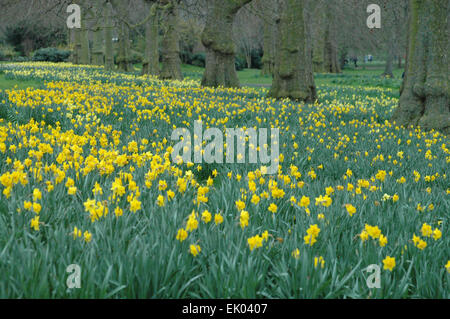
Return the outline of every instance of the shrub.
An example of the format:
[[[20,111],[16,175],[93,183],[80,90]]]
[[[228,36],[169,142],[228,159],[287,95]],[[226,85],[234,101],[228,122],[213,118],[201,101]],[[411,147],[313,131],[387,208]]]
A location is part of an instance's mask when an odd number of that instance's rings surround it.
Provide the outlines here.
[[[205,67],[205,55],[204,53],[200,53],[192,56],[192,59],[191,64],[200,67]]]
[[[12,46],[6,45],[0,45],[0,61],[9,61],[13,59],[18,56],[18,52],[16,52]]]
[[[59,62],[66,62],[68,59],[71,53],[70,51],[62,50],[60,50],[56,48],[42,48],[35,51],[32,58],[33,61],[38,61]]]
[[[19,56],[12,58],[12,62],[25,62],[30,60],[26,57],[22,56]]]
[[[143,59],[143,57],[141,53],[134,51],[132,51],[130,56],[129,57],[129,61],[131,64],[135,64],[142,63]]]
[[[262,67],[262,57],[263,53],[262,50],[258,49],[254,49],[251,53],[251,60],[252,68],[257,69],[261,69]]]
[[[180,58],[182,62],[182,63],[187,64],[192,64],[193,60],[193,56],[194,56],[191,52],[183,50],[180,53]]]
[[[241,58],[236,56],[235,59],[235,65],[236,71],[240,71],[244,69],[246,65],[247,64],[245,60]]]

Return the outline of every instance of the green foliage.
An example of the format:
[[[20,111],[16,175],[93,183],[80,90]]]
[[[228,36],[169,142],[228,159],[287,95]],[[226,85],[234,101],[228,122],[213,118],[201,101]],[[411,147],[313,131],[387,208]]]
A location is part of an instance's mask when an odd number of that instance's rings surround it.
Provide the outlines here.
[[[56,62],[66,62],[70,56],[71,52],[69,51],[64,50],[60,50],[56,48],[41,48],[34,52],[32,59],[34,61]]]
[[[0,61],[10,61],[17,57],[18,56],[18,52],[16,52],[12,46],[8,45],[0,45]]]
[[[129,62],[133,64],[142,63],[143,60],[142,53],[136,51],[132,51],[132,52],[129,58]]]
[[[7,26],[4,33],[5,42],[15,48],[13,49],[21,54],[19,55],[25,56],[36,48],[48,47],[53,45],[57,45],[65,42],[66,38],[64,28],[62,27],[56,29],[45,27],[38,23],[32,23],[28,21],[21,21],[15,24]]]
[[[237,56],[235,58],[235,65],[236,71],[240,71],[244,69],[246,67],[246,63],[245,59],[241,58]]]
[[[251,53],[251,60],[252,68],[257,69],[262,69],[262,61],[263,53],[261,49],[253,49]]]
[[[14,57],[12,60],[12,62],[24,62],[29,61],[29,58],[28,58],[24,56],[16,56],[18,57]]]
[[[194,54],[189,51],[183,50],[180,53],[180,58],[182,63],[185,64],[192,64],[193,60]]]
[[[200,53],[192,56],[191,64],[195,66],[201,67],[205,67],[205,55],[204,53]]]

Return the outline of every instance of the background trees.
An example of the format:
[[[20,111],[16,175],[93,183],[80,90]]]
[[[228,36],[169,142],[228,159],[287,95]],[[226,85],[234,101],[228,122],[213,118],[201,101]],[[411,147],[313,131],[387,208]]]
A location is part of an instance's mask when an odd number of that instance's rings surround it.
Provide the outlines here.
[[[198,54],[204,55],[205,64],[212,65],[212,58],[206,64],[206,57],[226,56],[225,52],[232,49],[235,60],[231,57],[227,63],[231,67],[235,64],[249,68],[262,68],[262,73],[268,75],[273,73],[277,34],[275,21],[280,18],[279,6],[284,0],[217,1],[213,0],[74,0],[16,0],[1,0],[0,38],[14,47],[19,55],[27,56],[40,47],[69,47],[73,52],[72,60],[76,63],[106,64],[106,56],[111,57],[111,49],[118,69],[133,71],[132,62],[143,63],[143,74],[160,75],[160,67],[164,68],[163,77],[180,78],[176,54],[177,50],[183,63],[200,63]],[[383,9],[383,29],[370,31],[365,25],[367,5],[374,1],[364,0],[305,0],[305,5],[309,42],[312,48],[314,71],[319,72],[339,72],[345,61],[355,56],[361,61],[368,53],[378,58],[396,63],[406,54],[406,19],[405,10],[408,0],[378,0]],[[67,5],[74,2],[81,5],[84,18],[83,29],[69,31],[65,25]],[[223,39],[208,40],[204,45],[205,35],[220,34]],[[230,42],[232,45],[212,45],[212,42]],[[225,14],[226,8],[233,3],[234,9]],[[205,79],[214,76],[209,67]],[[153,13],[150,18],[149,11],[154,4]],[[219,18],[217,12],[223,12],[223,18]],[[164,65],[156,67],[159,59]],[[389,61],[386,56],[393,57]],[[218,26],[224,26],[223,31]]]
[[[393,67],[403,67],[404,57],[408,59],[400,106],[393,117],[399,124],[420,124],[426,127],[448,130],[448,56],[442,53],[448,50],[448,0],[429,0],[429,6],[422,0],[245,0],[0,0],[0,57],[11,59],[29,59],[38,48],[53,47],[70,50],[72,63],[104,65],[106,69],[133,72],[142,67],[142,73],[169,79],[182,79],[181,63],[186,63],[205,67],[202,84],[206,86],[239,87],[236,68],[261,68],[261,75],[274,77],[271,95],[275,97],[287,97],[309,101],[315,98],[313,73],[338,73],[351,63],[357,68],[370,54],[379,62],[385,63],[384,76],[393,77]],[[81,29],[68,30],[65,25],[67,16],[66,9],[71,2],[81,5],[83,17]],[[366,8],[371,3],[378,3],[382,10],[382,29],[369,29],[366,25],[367,15]],[[297,12],[286,12],[287,7]]]

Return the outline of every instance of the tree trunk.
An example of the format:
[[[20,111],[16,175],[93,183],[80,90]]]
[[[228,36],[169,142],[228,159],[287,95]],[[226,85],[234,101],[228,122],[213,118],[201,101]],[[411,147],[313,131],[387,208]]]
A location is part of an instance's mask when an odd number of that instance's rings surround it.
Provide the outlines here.
[[[76,64],[81,64],[80,59],[81,61],[81,31],[78,29],[74,29],[74,42],[73,59],[73,63]]]
[[[95,65],[103,65],[104,63],[103,45],[103,41],[102,30],[100,26],[97,26],[93,33],[93,38],[92,59],[92,64]]]
[[[158,39],[158,4],[154,3],[150,9],[150,20],[146,23],[145,40],[145,50],[144,54],[142,74],[154,75],[155,76],[159,75],[159,62]]]
[[[105,26],[104,30],[105,46],[105,70],[110,71],[114,69],[114,54],[112,38],[113,36],[113,16],[112,7],[109,2],[104,5],[105,15]]]
[[[398,56],[398,68],[401,69],[402,67],[402,57],[400,56]]]
[[[326,73],[325,66],[325,39],[326,33],[325,35],[326,26],[328,23],[326,20],[326,13],[322,5],[317,5],[315,16],[317,17],[315,24],[315,30],[316,34],[315,38],[313,42],[313,55],[312,59],[314,72],[321,73]]]
[[[132,66],[129,61],[130,61],[130,40],[129,36],[130,32],[128,25],[126,21],[129,15],[128,9],[129,1],[116,0],[111,2],[115,8],[116,13],[119,19],[119,35],[118,52],[116,61],[118,65],[118,70],[122,71],[127,72],[132,70]]]
[[[269,97],[280,98],[289,98],[296,100],[311,102],[317,99],[314,81],[312,74],[312,63],[311,56],[308,52],[307,39],[305,30],[306,28],[303,9],[304,7],[304,0],[284,0],[283,8],[279,25],[279,33],[274,78],[272,86],[269,93]]]
[[[69,62],[73,63],[73,52],[74,46],[73,48],[74,42],[74,36],[73,29],[67,28],[67,44],[70,51],[72,52],[69,58]]]
[[[246,64],[248,69],[251,69],[252,65],[251,60],[251,53],[247,53],[246,56]]]
[[[183,76],[181,70],[180,49],[179,45],[178,14],[178,7],[175,0],[161,0],[162,3],[168,5],[165,11],[165,30],[162,42],[162,67],[160,77],[163,79],[182,80]]]
[[[80,34],[80,50],[79,63],[82,64],[86,65],[90,64],[90,58],[89,37],[89,30],[88,30],[84,19],[82,17],[81,22],[81,28],[79,32]]]
[[[325,71],[329,73],[341,73],[340,65],[338,59],[337,39],[336,32],[337,28],[336,17],[337,5],[336,0],[328,0],[326,6],[326,19],[325,42],[324,63],[325,67]]]
[[[129,61],[130,47],[129,38],[129,30],[127,25],[123,22],[120,23],[119,42],[119,47],[117,59],[118,69],[125,72],[131,71],[131,69]]]
[[[81,64],[82,56],[82,29],[80,28],[74,28],[73,30],[72,28],[73,36],[73,45],[72,62],[75,64]],[[74,1],[74,3],[80,5],[78,6],[82,7],[82,5],[81,1]],[[83,21],[84,17],[82,14],[81,21]],[[81,14],[85,13],[82,10]]]
[[[92,61],[91,61],[93,65],[104,65],[103,38],[103,13],[102,9],[101,0],[96,0],[94,3],[93,13],[94,12],[93,20],[95,24],[93,28],[92,56]]]
[[[348,53],[348,49],[345,47],[341,49],[341,51],[339,61],[340,68],[341,70],[345,67],[347,55]]]
[[[450,6],[448,0],[410,0],[408,43],[408,48],[404,80],[402,85],[399,105],[393,115],[392,119],[397,125],[410,126],[420,125],[422,129],[433,129],[441,131],[445,134],[450,134],[450,117],[449,64],[448,53],[450,49],[449,45],[450,21],[448,17]]]
[[[396,42],[395,35],[395,31],[394,33],[392,29],[391,32],[390,37],[390,41],[388,41],[388,46],[385,69],[383,74],[381,76],[393,78],[394,77],[393,72],[393,65],[395,57],[395,40]]]
[[[206,24],[201,37],[202,43],[206,49],[205,71],[202,80],[202,85],[214,87],[220,86],[229,87],[239,87],[240,85],[235,68],[235,53],[236,49],[233,40],[232,33],[234,18],[239,9],[252,0],[211,0],[208,4]]]
[[[313,100],[310,101],[317,100],[317,92],[314,80],[314,73],[312,59],[313,54],[312,35],[312,23],[311,25],[312,18],[309,10],[305,12],[305,8],[303,8],[304,13],[303,16],[305,20],[305,29],[306,35],[305,33],[306,47],[306,55],[307,61],[305,64],[306,78],[311,94]]]
[[[71,51],[72,49],[71,62],[74,64],[79,64],[79,59],[81,47],[80,35],[79,30],[74,28],[75,29],[70,29],[71,31]]]
[[[276,33],[275,22],[276,22],[274,18],[277,13],[277,10],[273,4],[274,0],[268,0],[264,2],[264,7],[263,46],[262,68],[261,75],[264,76],[272,76],[274,71],[275,57],[275,45]]]

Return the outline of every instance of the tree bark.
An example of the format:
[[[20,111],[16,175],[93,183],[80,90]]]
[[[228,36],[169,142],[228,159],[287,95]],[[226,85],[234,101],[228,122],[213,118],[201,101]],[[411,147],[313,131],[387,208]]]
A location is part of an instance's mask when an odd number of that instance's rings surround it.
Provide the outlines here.
[[[85,20],[82,16],[81,23],[81,28],[79,32],[80,40],[80,50],[79,63],[85,65],[91,64],[90,63],[90,58],[89,37],[89,31],[87,28]]]
[[[337,5],[336,0],[328,0],[326,6],[326,19],[325,42],[324,63],[325,71],[329,73],[341,73],[340,65],[338,59],[338,55],[336,29],[337,24],[336,21],[336,17]]]
[[[129,15],[128,8],[129,2],[121,0],[112,0],[111,3],[115,9],[118,20],[119,37],[118,50],[116,62],[118,66],[118,70],[122,71],[127,72],[132,70],[132,66],[130,62],[130,50],[131,52],[130,44],[130,40],[129,36],[130,32],[129,27],[126,20],[127,20]]]
[[[325,66],[325,32],[327,23],[326,18],[326,13],[322,5],[318,5],[316,9],[315,15],[317,18],[315,24],[315,29],[316,35],[313,44],[313,57],[312,59],[314,72],[321,73],[326,73]],[[324,3],[322,0],[320,4]]]
[[[145,50],[144,54],[142,74],[145,74],[157,76],[159,75],[159,66],[158,35],[158,4],[154,3],[150,9],[150,20],[146,23],[145,40]]]
[[[304,12],[303,16],[305,20],[305,29],[306,35],[305,33],[306,49],[306,61],[305,65],[306,77],[306,82],[309,88],[311,97],[311,101],[317,100],[317,92],[314,80],[314,73],[312,59],[313,54],[312,35],[312,25],[310,22],[312,21],[311,12],[308,10],[305,11],[305,6],[302,11]]]
[[[274,0],[268,0],[264,2],[263,39],[263,48],[262,67],[261,76],[272,76],[274,71],[275,59],[275,49],[276,30],[275,25],[276,21],[275,17],[277,13],[277,9],[274,5]]]
[[[112,38],[113,36],[113,11],[111,3],[107,2],[104,6],[105,14],[105,26],[104,30],[105,46],[105,70],[110,71],[114,69],[114,54]]]
[[[305,29],[306,29],[303,10],[304,6],[304,0],[284,0],[281,18],[279,24],[278,48],[276,57],[274,77],[273,83],[269,93],[269,97],[280,98],[288,98],[301,101],[312,102],[317,99],[314,81],[312,74],[312,63],[311,56],[308,52],[307,39]]]
[[[392,120],[395,124],[405,126],[419,126],[426,130],[433,129],[441,131],[445,134],[450,134],[450,119],[449,64],[448,53],[450,49],[449,45],[450,21],[448,17],[450,6],[448,0],[410,0],[408,47],[404,81],[402,85],[399,105],[393,115]]]
[[[127,72],[131,71],[131,66],[129,62],[130,49],[129,30],[128,26],[123,22],[120,23],[119,42],[119,48],[117,58],[118,69],[121,71]]]
[[[240,85],[235,68],[235,53],[236,49],[233,41],[232,32],[234,19],[237,12],[246,4],[253,0],[211,0],[208,4],[206,24],[201,36],[202,43],[206,49],[205,69],[202,80],[202,85],[214,87],[220,86],[229,87],[239,87]]]
[[[73,48],[72,55],[72,63],[75,64],[80,64],[81,46],[81,34],[79,30],[80,29],[72,29],[73,36],[73,40],[72,47]]]
[[[101,2],[101,0],[95,0],[95,24],[93,32],[92,58],[92,65],[103,65],[104,63],[103,37],[103,13]]]
[[[103,65],[104,63],[103,43],[102,28],[98,25],[93,32],[93,37],[92,58],[92,64],[95,65]]]
[[[251,57],[251,53],[246,53],[246,65],[248,69],[251,69],[252,68]]]
[[[161,0],[161,4],[168,5],[165,11],[165,28],[162,43],[162,67],[160,77],[163,79],[182,80],[183,76],[181,70],[181,65],[179,41],[178,18],[178,6],[176,0]]]
[[[395,35],[395,31],[394,33],[392,29],[390,32],[390,41],[388,41],[388,44],[386,62],[385,69],[382,75],[382,76],[387,77],[393,78],[394,77],[393,70],[393,65],[395,57],[395,44],[396,46],[395,40],[396,42]]]

